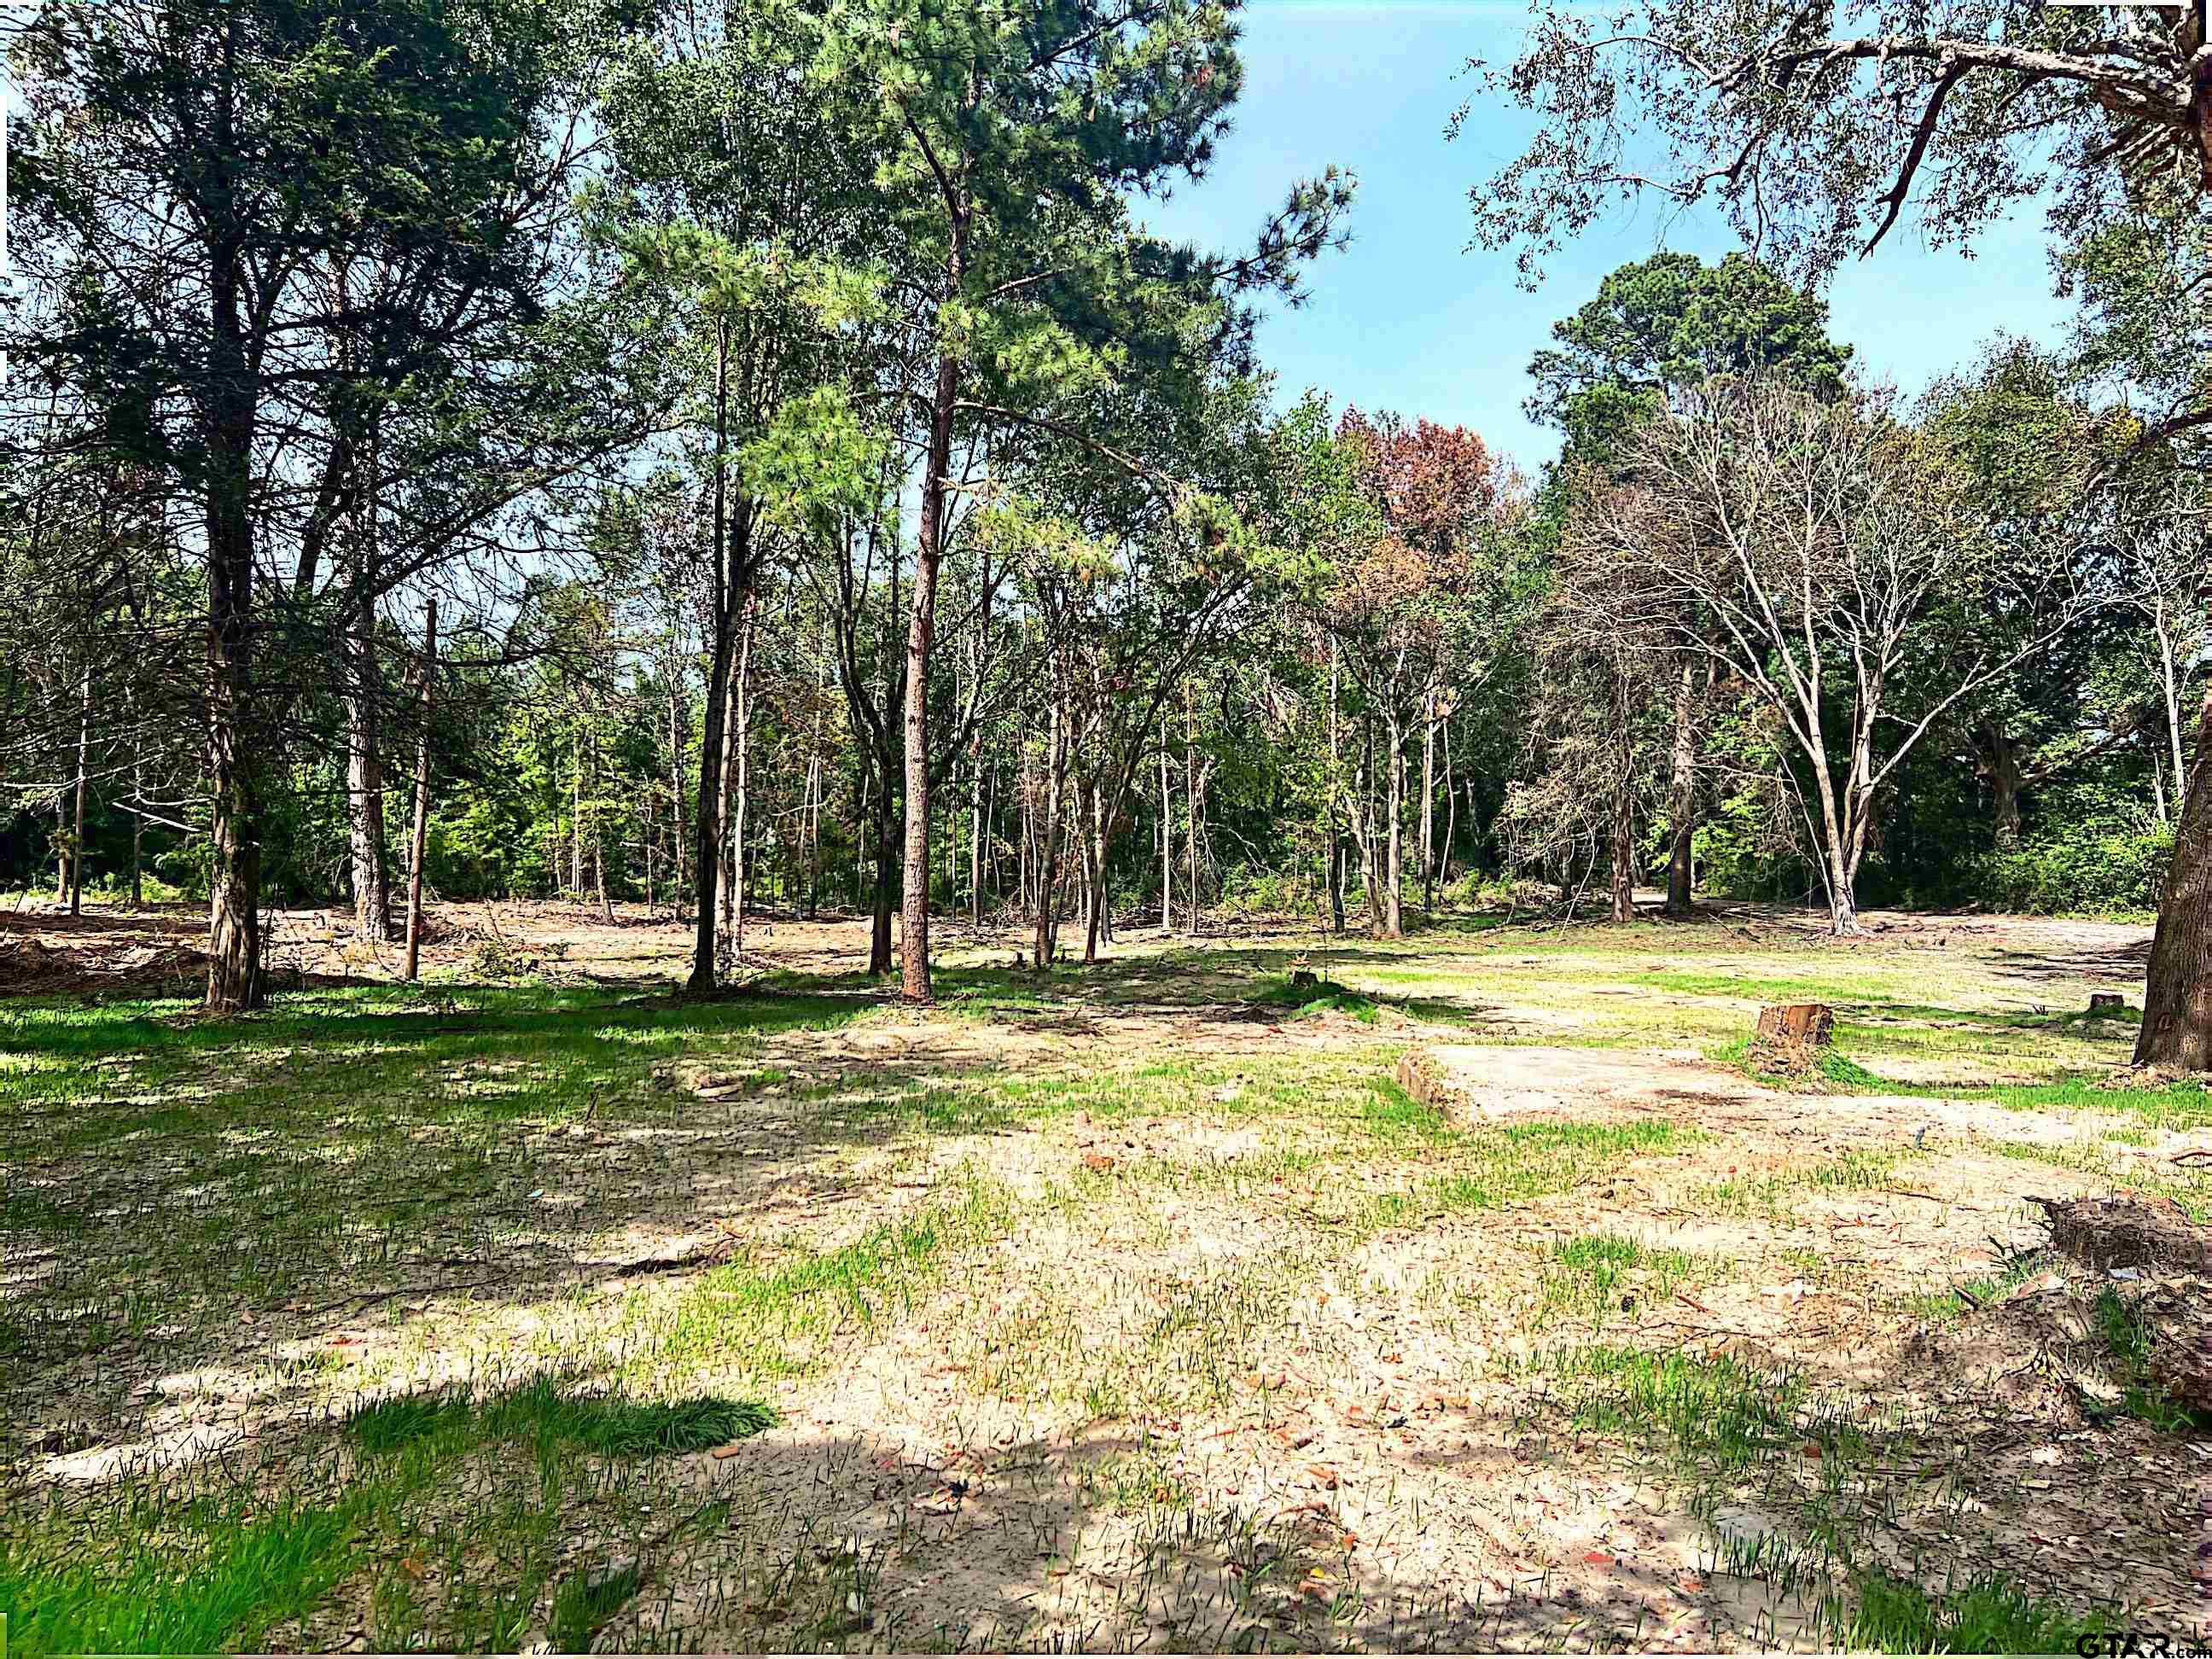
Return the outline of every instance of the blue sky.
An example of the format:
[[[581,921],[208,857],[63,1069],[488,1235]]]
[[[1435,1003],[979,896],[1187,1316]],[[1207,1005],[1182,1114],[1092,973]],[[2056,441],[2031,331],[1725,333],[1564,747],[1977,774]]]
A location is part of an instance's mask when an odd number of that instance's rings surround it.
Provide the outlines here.
[[[1522,415],[1529,356],[1547,342],[1550,325],[1588,300],[1607,270],[1666,246],[1716,257],[1736,244],[1718,218],[1687,219],[1650,207],[1623,211],[1548,262],[1547,280],[1533,295],[1518,290],[1511,254],[1470,251],[1467,191],[1517,152],[1526,118],[1516,111],[1477,106],[1456,141],[1443,136],[1450,113],[1478,88],[1461,70],[1471,56],[1503,65],[1516,53],[1527,12],[1517,0],[1251,0],[1244,17],[1245,92],[1208,178],[1143,212],[1159,231],[1224,249],[1246,243],[1293,180],[1334,161],[1360,179],[1349,250],[1326,257],[1311,273],[1307,306],[1269,318],[1260,344],[1286,403],[1313,385],[1345,401],[1470,426],[1532,471],[1556,449],[1555,437]],[[2001,331],[2053,342],[2063,337],[2069,308],[2052,295],[2040,216],[2031,211],[1983,237],[1972,259],[1923,246],[1908,215],[1869,259],[1841,270],[1830,289],[1832,336],[1854,346],[1865,369],[1911,392],[1972,360],[1978,345]]]

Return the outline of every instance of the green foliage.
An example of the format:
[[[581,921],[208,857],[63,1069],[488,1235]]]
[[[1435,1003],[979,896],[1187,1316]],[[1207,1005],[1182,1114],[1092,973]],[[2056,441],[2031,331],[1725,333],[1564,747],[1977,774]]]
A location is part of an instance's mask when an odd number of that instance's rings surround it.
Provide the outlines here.
[[[1749,254],[1732,252],[1711,266],[1689,253],[1662,252],[1617,269],[1601,279],[1596,296],[1552,330],[1559,348],[1536,353],[1528,370],[1538,388],[1525,405],[1531,418],[1558,425],[1565,435],[1565,455],[1597,463],[1615,456],[1630,430],[1669,404],[1672,392],[1720,375],[1767,371],[1826,397],[1840,392],[1852,349],[1829,341],[1826,300],[1794,285]]]
[[[2172,857],[2172,826],[2107,816],[2033,837],[2016,849],[1990,853],[1984,860],[1978,890],[1994,908],[2023,912],[2067,915],[2139,915],[2155,911]]]

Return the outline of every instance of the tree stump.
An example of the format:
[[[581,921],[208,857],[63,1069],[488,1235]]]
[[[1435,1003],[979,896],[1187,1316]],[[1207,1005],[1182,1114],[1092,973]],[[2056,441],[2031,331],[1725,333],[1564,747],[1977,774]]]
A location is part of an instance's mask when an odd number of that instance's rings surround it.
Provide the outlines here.
[[[2088,1018],[2121,1017],[2126,1013],[2128,1006],[2124,995],[2118,994],[2098,993],[2091,994],[2087,1012]]]
[[[1418,1046],[1408,1048],[1401,1059],[1395,1075],[1399,1084],[1413,1099],[1434,1109],[1449,1121],[1465,1123],[1474,1116],[1468,1098],[1449,1081],[1444,1068],[1427,1048]]]
[[[1833,1011],[1824,1005],[1808,1003],[1768,1007],[1760,1011],[1754,1036],[1747,1048],[1746,1062],[1753,1072],[1795,1079],[1810,1079],[1820,1072],[1821,1054],[1832,1043],[1834,1023]]]
[[[2199,1274],[2212,1273],[2212,1228],[2195,1222],[2172,1199],[2122,1194],[2103,1199],[2052,1200],[2030,1196],[2027,1200],[2045,1211],[2054,1247],[2062,1253],[2099,1272],[2130,1267],[2165,1268]]]
[[[1808,1049],[1826,1048],[1832,1042],[1834,1017],[1832,1010],[1824,1004],[1807,1003],[1764,1008],[1758,1018],[1755,1039],[1759,1044],[1781,1045]]]

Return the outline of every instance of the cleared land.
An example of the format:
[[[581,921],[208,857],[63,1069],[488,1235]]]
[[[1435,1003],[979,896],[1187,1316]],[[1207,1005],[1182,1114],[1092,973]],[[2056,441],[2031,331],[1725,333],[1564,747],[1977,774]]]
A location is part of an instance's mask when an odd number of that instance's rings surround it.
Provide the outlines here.
[[[2212,1443],[2148,1381],[2126,1292],[2052,1261],[2027,1197],[2140,1188],[2212,1215],[2212,1172],[2174,1155],[2212,1143],[2212,1099],[2201,1086],[2109,1087],[2133,1028],[2078,1017],[2093,991],[2138,989],[2144,929],[1990,919],[1875,917],[1873,938],[1838,945],[1784,917],[1544,930],[1473,919],[1389,945],[1284,931],[1182,941],[1139,933],[1097,967],[1012,972],[1012,936],[953,939],[940,1007],[917,1016],[854,974],[859,925],[753,925],[759,982],[711,1001],[672,994],[683,935],[665,921],[509,906],[447,911],[437,983],[396,988],[308,915],[279,923],[289,990],[265,1017],[210,1024],[145,989],[173,971],[192,923],[15,915],[1,934],[0,1412],[7,1426],[0,1595],[15,1651],[89,1648],[1429,1647],[2069,1646],[2075,1620],[2182,1627],[2203,1607]],[[1811,1090],[1747,1077],[1739,1050],[1760,1004],[1803,999],[1838,1007],[1838,1060]],[[1461,1095],[1447,1117],[1393,1081],[1409,1045],[1435,1048]]]

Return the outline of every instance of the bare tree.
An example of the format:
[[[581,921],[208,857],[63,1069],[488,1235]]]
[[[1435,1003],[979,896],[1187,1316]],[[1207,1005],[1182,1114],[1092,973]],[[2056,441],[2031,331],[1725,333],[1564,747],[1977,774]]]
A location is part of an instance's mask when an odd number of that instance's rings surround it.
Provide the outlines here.
[[[1687,653],[1701,653],[1776,713],[1805,769],[1835,933],[1858,933],[1856,889],[1880,789],[1936,720],[1961,700],[1996,683],[2076,622],[2095,604],[2060,538],[2025,563],[2001,564],[1940,448],[1867,398],[1826,402],[1771,381],[1718,381],[1691,398],[1683,414],[1651,422],[1632,442],[1623,486],[1591,483],[1588,507],[1570,521],[1562,559],[1593,587],[1617,581],[1624,623]],[[2049,589],[2036,629],[1995,637],[1974,626],[1976,598],[2004,583]]]

